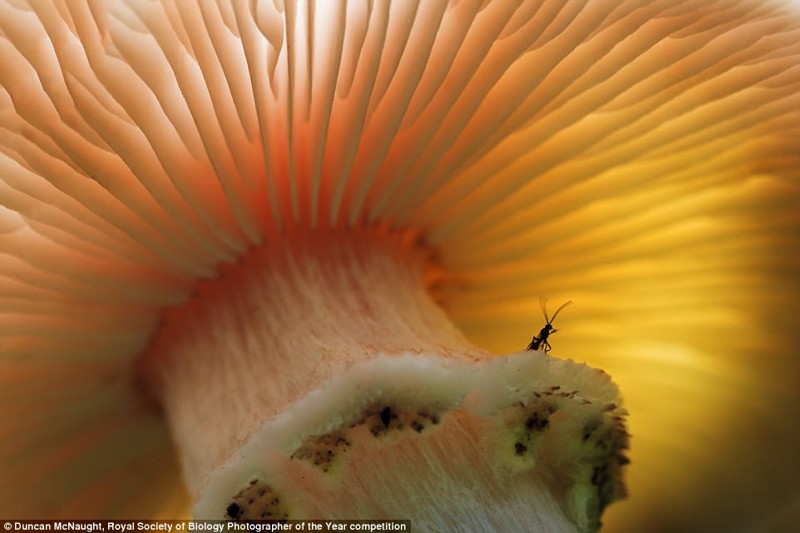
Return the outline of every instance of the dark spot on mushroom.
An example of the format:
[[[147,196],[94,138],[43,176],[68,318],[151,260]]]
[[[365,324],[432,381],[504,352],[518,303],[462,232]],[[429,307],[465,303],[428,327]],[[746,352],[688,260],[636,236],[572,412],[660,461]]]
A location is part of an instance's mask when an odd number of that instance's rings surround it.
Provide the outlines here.
[[[227,517],[231,519],[235,520],[239,517],[241,510],[239,506],[233,501],[226,509]]]
[[[365,409],[363,418],[349,427],[355,427],[361,425],[365,425],[371,434],[376,437],[382,437],[391,433],[396,433],[410,427],[417,433],[421,433],[430,425],[437,425],[440,420],[440,414],[427,406],[412,408],[402,409],[392,405],[381,404],[372,406]]]
[[[336,431],[328,434],[310,437],[303,442],[291,456],[291,458],[306,461],[321,469],[323,472],[327,472],[331,469],[340,453],[346,451],[351,446],[351,442],[345,437],[344,433],[340,431]]]
[[[526,419],[525,426],[529,431],[543,431],[549,427],[549,419],[543,417],[538,413],[535,412]]]
[[[598,486],[601,480],[600,477],[600,468],[596,467],[594,467],[592,473],[591,479],[590,480],[592,485],[597,486]]]
[[[550,428],[550,418],[558,409],[558,405],[550,400],[539,397],[531,397],[528,402],[518,403],[509,414],[509,428],[512,432],[514,453],[518,457],[534,457],[537,453],[538,446],[541,441],[539,437]]]
[[[288,513],[285,507],[281,505],[281,501],[276,491],[266,484],[256,479],[250,481],[247,487],[243,488],[232,498],[232,502],[227,506],[225,519],[242,522],[264,519],[283,521],[288,520]]]
[[[387,406],[382,409],[380,413],[380,419],[384,426],[388,427],[392,419],[392,412],[391,407]]]

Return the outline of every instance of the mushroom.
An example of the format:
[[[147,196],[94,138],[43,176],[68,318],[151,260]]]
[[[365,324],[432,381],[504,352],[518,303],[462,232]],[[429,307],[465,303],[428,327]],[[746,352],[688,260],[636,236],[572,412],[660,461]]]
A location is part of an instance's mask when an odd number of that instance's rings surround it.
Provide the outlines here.
[[[615,531],[651,529],[656,515],[666,530],[723,529],[767,523],[797,501],[797,333],[797,235],[800,20],[792,6],[776,2],[258,2],[170,2],[48,3],[0,2],[0,390],[3,509],[20,516],[178,517],[186,498],[176,480],[179,462],[195,515],[202,518],[403,517],[438,528],[596,529],[605,506],[621,496],[627,437],[618,390],[596,364],[616,377],[632,415],[631,500],[610,508],[603,518]],[[538,295],[577,302],[560,317],[553,353],[579,362],[519,350],[540,326]]]

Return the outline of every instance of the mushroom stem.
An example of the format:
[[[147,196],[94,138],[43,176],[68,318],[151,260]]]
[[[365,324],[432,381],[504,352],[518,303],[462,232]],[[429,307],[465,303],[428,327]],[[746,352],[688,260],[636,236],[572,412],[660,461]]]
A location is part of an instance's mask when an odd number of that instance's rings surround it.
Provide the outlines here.
[[[620,475],[626,438],[616,389],[604,373],[532,351],[500,359],[473,346],[459,333],[427,291],[428,256],[410,236],[363,230],[350,232],[294,235],[268,242],[237,265],[224,268],[216,281],[200,283],[188,303],[165,312],[163,323],[142,363],[146,378],[163,405],[180,454],[184,475],[196,502],[195,515],[201,518],[408,518],[440,529],[458,520],[462,527],[532,525],[545,532],[596,528],[603,507],[621,495]]]

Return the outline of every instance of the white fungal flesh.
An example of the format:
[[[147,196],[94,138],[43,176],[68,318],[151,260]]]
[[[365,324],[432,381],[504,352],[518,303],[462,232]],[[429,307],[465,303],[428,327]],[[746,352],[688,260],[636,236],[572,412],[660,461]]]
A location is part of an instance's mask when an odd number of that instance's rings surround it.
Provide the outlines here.
[[[621,495],[620,473],[627,436],[621,424],[622,410],[616,405],[617,389],[602,372],[568,361],[555,360],[537,352],[525,352],[504,358],[491,358],[478,364],[455,362],[429,355],[381,355],[368,362],[356,364],[264,424],[244,446],[210,476],[207,485],[200,490],[195,517],[239,520],[276,518],[350,517],[375,518],[404,517],[421,530],[529,530],[555,532],[595,530],[600,508]],[[547,417],[537,418],[543,405],[548,404]]]
[[[0,458],[0,502],[17,516],[98,517],[176,516],[185,505],[165,429],[146,405],[131,374],[167,319],[238,261],[254,262],[296,235],[356,232],[379,225],[390,235],[412,233],[435,260],[426,285],[452,321],[475,343],[496,353],[516,352],[539,329],[538,296],[577,302],[559,321],[553,352],[588,361],[615,376],[635,417],[631,505],[613,509],[608,521],[614,530],[688,529],[725,530],[757,524],[791,504],[800,463],[800,435],[793,421],[800,406],[797,351],[800,149],[800,14],[785,1],[386,1],[92,1],[0,0]],[[421,342],[419,353],[473,354],[472,347],[452,337],[453,325],[437,319],[446,339]],[[399,349],[391,335],[382,335],[369,354]],[[234,445],[210,443],[214,464]],[[292,393],[307,394],[299,375],[290,378]],[[318,343],[344,346],[345,331]]]

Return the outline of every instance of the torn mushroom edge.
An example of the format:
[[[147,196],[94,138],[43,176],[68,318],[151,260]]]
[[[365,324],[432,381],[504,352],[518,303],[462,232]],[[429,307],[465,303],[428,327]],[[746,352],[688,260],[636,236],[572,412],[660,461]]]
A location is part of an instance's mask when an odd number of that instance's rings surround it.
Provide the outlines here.
[[[585,364],[527,351],[505,357],[495,356],[473,364],[429,355],[409,354],[390,355],[380,354],[374,359],[354,365],[343,374],[332,379],[296,402],[276,418],[263,422],[259,430],[229,459],[208,475],[206,484],[197,496],[192,515],[198,519],[218,519],[224,516],[231,497],[252,480],[280,480],[285,475],[281,466],[308,438],[326,434],[357,422],[369,406],[383,401],[412,406],[424,405],[437,407],[444,417],[450,411],[458,409],[480,416],[486,416],[530,398],[532,391],[562,386],[580,390],[581,398],[604,403],[616,402],[615,408],[619,409],[619,390],[606,373]],[[273,488],[281,490],[280,483]]]

